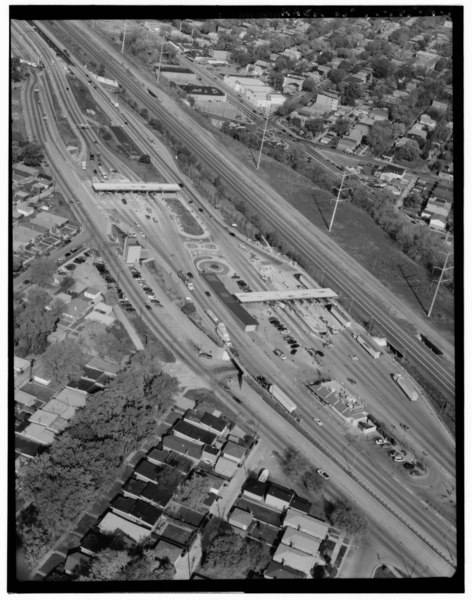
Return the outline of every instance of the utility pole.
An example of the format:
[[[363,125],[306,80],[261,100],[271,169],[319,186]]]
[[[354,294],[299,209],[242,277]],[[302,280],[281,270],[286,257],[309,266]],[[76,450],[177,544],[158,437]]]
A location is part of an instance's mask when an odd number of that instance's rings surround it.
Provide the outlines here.
[[[345,178],[347,174],[344,171],[341,184],[339,188],[337,197],[331,220],[328,231],[331,232],[332,227],[334,220],[335,215],[337,208],[338,203],[340,199],[341,194],[343,190],[343,186]]]
[[[125,25],[123,37],[122,44],[121,52],[123,55],[124,49],[125,41],[127,26],[127,20],[125,20]]]
[[[163,47],[165,38],[163,35],[161,46],[160,56],[159,63],[158,71],[157,76],[157,84],[159,81],[161,68],[162,62]]]
[[[443,281],[443,277],[445,272],[449,270],[454,268],[453,266],[446,268],[449,257],[453,252],[451,250],[447,250],[446,256],[443,267],[442,267],[440,276],[438,280],[435,292],[432,300],[430,308],[427,314],[428,319],[431,315],[433,308],[439,290],[440,284],[450,280]],[[439,268],[438,266],[434,269]]]
[[[266,132],[268,124],[269,114],[269,109],[268,107],[266,108],[267,112],[266,120],[264,128],[263,133],[260,150],[257,165],[256,170],[259,170],[259,168],[261,157]]]

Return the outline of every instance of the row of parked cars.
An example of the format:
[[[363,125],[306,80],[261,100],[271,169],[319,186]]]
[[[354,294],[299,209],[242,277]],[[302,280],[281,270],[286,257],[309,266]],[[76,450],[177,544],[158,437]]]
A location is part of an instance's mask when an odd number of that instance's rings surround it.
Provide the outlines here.
[[[147,284],[145,280],[142,276],[140,271],[134,266],[130,266],[129,268],[132,276],[142,288],[144,293],[148,298],[151,303],[160,307],[162,307],[161,303],[156,296],[153,290]],[[149,304],[145,304],[145,307],[149,310],[153,309]]]
[[[282,323],[276,317],[272,317],[268,320],[274,327],[282,333],[287,334],[283,336],[284,341],[289,345],[290,349],[290,354],[292,355],[296,354],[298,349],[300,346],[298,342],[290,333],[286,326]],[[274,354],[283,360],[285,360],[286,356],[279,348],[274,349]]]
[[[389,441],[388,441],[383,438],[377,438],[375,441],[376,444],[381,447],[387,449],[391,448],[388,453],[389,457],[391,458],[393,462],[402,463],[404,468],[408,470],[414,469],[416,465],[410,462],[407,462],[403,453],[392,447]]]
[[[56,260],[56,265],[57,263],[59,267],[58,272],[61,275],[65,275],[70,272],[76,269],[79,264],[83,264],[87,259],[90,255],[89,249],[81,253],[69,262],[67,262],[70,258],[79,248],[74,248],[67,252],[63,257]]]

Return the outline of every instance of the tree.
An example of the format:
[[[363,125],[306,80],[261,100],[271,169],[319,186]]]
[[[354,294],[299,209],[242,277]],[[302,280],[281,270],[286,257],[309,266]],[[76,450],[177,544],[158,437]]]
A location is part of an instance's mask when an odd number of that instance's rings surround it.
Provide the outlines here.
[[[325,120],[319,117],[318,118],[310,119],[310,120],[306,122],[306,129],[312,132],[315,136],[319,134],[323,131],[325,127]]]
[[[26,299],[16,304],[14,308],[14,341],[15,353],[22,357],[31,354],[42,354],[47,346],[47,336],[53,331],[57,317],[53,311],[46,311],[45,307],[51,302],[51,296],[42,290],[34,287],[28,294]]]
[[[278,91],[282,90],[285,77],[284,77],[283,73],[275,71],[273,71],[269,73],[268,78],[269,85],[275,89],[277,91]]]
[[[378,79],[385,79],[394,73],[394,68],[390,59],[385,56],[378,56],[374,58],[371,64],[373,71],[373,76]]]
[[[175,568],[168,559],[157,556],[154,549],[146,549],[141,556],[136,557],[125,566],[123,573],[125,580],[137,581],[156,580],[172,580],[175,575]]]
[[[148,154],[144,154],[139,158],[139,162],[145,164],[150,164],[151,162],[150,156]]]
[[[299,451],[295,450],[292,446],[285,449],[283,454],[281,458],[282,466],[283,470],[288,474],[298,476],[302,474],[306,470],[308,465],[306,460],[301,456]]]
[[[203,506],[205,500],[209,494],[208,480],[204,475],[194,474],[191,478],[184,482],[176,496],[176,499],[184,503],[190,508],[197,510]]]
[[[350,123],[349,119],[339,117],[337,120],[332,127],[332,128],[336,133],[337,135],[341,137],[345,135],[349,132],[350,128]]]
[[[404,144],[395,151],[395,159],[409,162],[416,161],[420,158],[420,154],[419,147],[417,143],[413,141],[409,141]]]
[[[52,277],[56,270],[56,265],[54,260],[50,258],[44,257],[46,258],[40,258],[33,261],[30,266],[30,272],[31,282],[38,285],[43,286],[51,282]]]
[[[67,384],[70,379],[79,377],[82,373],[86,358],[82,351],[80,344],[70,338],[50,345],[42,357],[42,362],[46,375],[51,378],[57,383],[63,385]]]
[[[389,147],[393,140],[393,134],[392,125],[387,121],[376,121],[371,127],[368,135],[367,136],[367,143],[376,154],[380,154],[388,147]]]
[[[33,143],[28,143],[23,150],[23,162],[28,166],[34,166],[32,167],[40,166],[43,160],[44,156],[42,148],[39,144]]]
[[[310,77],[306,77],[304,81],[303,80],[302,89],[304,91],[312,91],[316,88],[316,83],[314,79]]]
[[[344,89],[342,93],[341,103],[345,105],[354,105],[356,100],[362,96],[363,92],[362,87],[360,83],[354,82],[349,82]]]
[[[331,513],[329,517],[331,522],[334,526],[351,535],[360,535],[366,532],[368,525],[367,520],[348,503],[344,501],[338,501]]]
[[[328,73],[328,77],[332,82],[336,84],[340,82],[346,77],[347,73],[346,71],[340,68],[336,68],[338,69],[333,69]]]
[[[109,548],[99,552],[91,563],[87,574],[81,576],[79,580],[84,581],[101,581],[124,580],[124,570],[130,561],[130,556],[126,550],[114,550]]]
[[[308,489],[314,491],[324,488],[326,482],[324,478],[320,476],[317,472],[312,469],[307,469],[303,475],[302,481],[304,486]]]

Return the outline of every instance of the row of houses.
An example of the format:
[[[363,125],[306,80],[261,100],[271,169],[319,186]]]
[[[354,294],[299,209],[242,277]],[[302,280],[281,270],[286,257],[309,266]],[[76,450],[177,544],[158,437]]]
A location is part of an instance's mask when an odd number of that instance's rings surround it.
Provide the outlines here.
[[[69,223],[69,219],[49,212],[40,211],[34,217],[30,219],[23,225],[18,222],[13,225],[13,251],[17,252],[21,251],[38,242],[45,236],[50,234],[61,233],[65,225]],[[20,208],[17,207],[18,212],[23,215],[29,217],[35,212],[33,208],[20,206]]]

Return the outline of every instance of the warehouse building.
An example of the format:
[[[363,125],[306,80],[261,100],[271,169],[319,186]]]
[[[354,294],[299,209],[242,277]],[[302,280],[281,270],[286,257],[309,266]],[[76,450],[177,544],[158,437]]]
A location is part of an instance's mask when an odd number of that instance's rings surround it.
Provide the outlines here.
[[[243,330],[246,332],[256,331],[259,322],[249,313],[243,308],[236,297],[228,291],[223,283],[216,274],[209,272],[202,272],[202,276],[218,298],[220,299],[231,312],[233,316]]]

